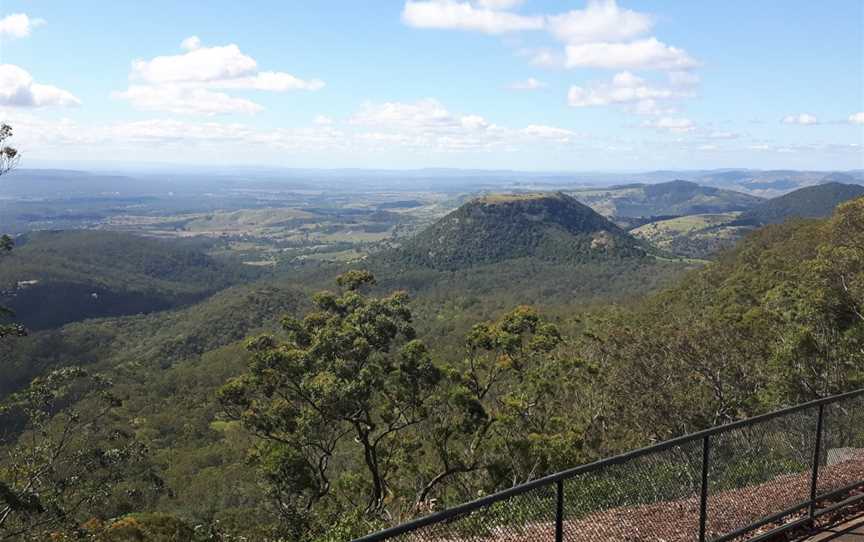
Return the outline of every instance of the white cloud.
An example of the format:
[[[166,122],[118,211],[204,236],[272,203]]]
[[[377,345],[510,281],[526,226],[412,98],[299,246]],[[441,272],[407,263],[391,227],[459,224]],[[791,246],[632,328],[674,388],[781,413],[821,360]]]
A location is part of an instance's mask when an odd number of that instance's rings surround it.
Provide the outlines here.
[[[137,60],[132,63],[133,71],[129,78],[153,84],[185,82],[206,82],[254,75],[257,70],[257,64],[255,60],[241,52],[238,46],[234,44],[205,48],[201,48],[199,43],[199,48],[177,55],[155,57],[151,60]]]
[[[534,65],[550,67],[658,70],[679,72],[673,85],[695,85],[699,80],[685,71],[698,67],[699,63],[684,50],[661,42],[655,37],[638,38],[652,30],[654,23],[653,15],[619,7],[616,0],[588,0],[584,9],[557,14],[526,15],[507,10],[521,3],[508,0],[406,0],[401,18],[406,25],[421,28],[452,29],[498,34],[532,30],[543,30],[565,45],[563,53],[546,49],[523,49]]]
[[[145,149],[157,150],[168,157],[209,156],[220,161],[230,151],[276,155],[281,150],[302,153],[308,151],[349,152],[356,157],[372,152],[398,150],[413,153],[511,152],[534,146],[548,149],[560,146],[573,150],[586,135],[566,128],[535,123],[524,127],[502,127],[480,115],[451,112],[437,100],[427,99],[411,103],[394,102],[366,104],[351,117],[341,119],[319,116],[304,127],[262,129],[244,123],[156,118],[138,121],[103,124],[80,123],[67,119],[50,119],[22,109],[0,109],[0,117],[16,127],[16,142],[21,150],[34,157],[62,153],[72,147],[83,153],[122,156],[138,156]]]
[[[647,39],[624,43],[599,42],[576,45],[568,45],[565,49],[566,58],[565,67],[572,68],[640,69],[645,70],[685,70],[697,67],[698,63],[683,50],[675,47],[669,46],[652,37]]]
[[[223,46],[205,47],[196,35],[183,40],[180,47],[186,51],[182,54],[156,57],[150,60],[137,60],[133,62],[130,79],[137,83],[130,86],[126,91],[112,93],[114,97],[127,100],[138,109],[176,113],[198,114],[239,113],[251,114],[264,110],[260,105],[247,99],[234,97],[214,90],[253,90],[275,92],[302,90],[313,91],[321,89],[326,83],[317,79],[304,80],[286,72],[259,71],[256,60],[242,52],[235,43]]]
[[[296,90],[302,90],[315,91],[324,87],[325,83],[319,79],[303,80],[298,78],[290,74],[282,72],[259,72],[253,76],[216,80],[209,82],[209,86],[213,88],[236,89],[241,90],[245,89],[267,91],[280,92]]]
[[[6,37],[11,39],[28,37],[31,33],[33,29],[46,23],[45,19],[31,19],[27,14],[21,13],[7,15],[0,20],[0,38]]]
[[[704,151],[712,151],[717,150],[720,148],[716,145],[710,144],[704,144],[697,147],[697,150]]]
[[[532,77],[529,77],[528,79],[511,83],[508,88],[515,90],[537,90],[545,88],[549,85]]]
[[[573,10],[560,15],[554,15],[547,18],[548,27],[551,34],[561,41],[570,44],[577,44],[597,42],[611,42],[624,41],[647,32],[653,27],[653,16],[619,8],[615,0],[589,0],[584,10]]]
[[[578,86],[571,86],[568,93],[568,104],[573,107],[589,107],[614,105],[625,106],[632,112],[639,115],[659,116],[674,113],[675,107],[660,104],[693,96],[692,90],[688,88],[655,86],[630,72],[617,73],[609,83],[593,83],[586,87]]]
[[[452,113],[438,101],[433,99],[425,99],[413,103],[391,102],[378,104],[367,103],[350,120],[351,125],[373,128],[358,135],[361,140],[410,148],[417,150],[455,151],[500,149],[538,142],[568,144],[584,135],[567,129],[537,124],[532,124],[522,129],[511,128],[500,126],[477,114],[460,114]]]
[[[643,122],[642,126],[675,133],[687,133],[695,131],[696,127],[694,123],[687,118],[664,117],[657,119]]]
[[[418,1],[410,0],[405,3],[402,15],[403,22],[408,25],[419,28],[451,29],[483,32],[489,34],[498,34],[510,32],[529,30],[539,30],[543,28],[545,23],[543,17],[537,16],[525,16],[500,10],[498,6],[494,9],[487,6],[480,5],[476,7],[470,3],[453,0],[428,0]],[[492,2],[497,5],[506,4],[508,2]]]
[[[41,84],[34,82],[32,76],[25,70],[17,66],[9,64],[0,64],[0,105],[19,107],[75,106],[80,105],[80,100],[68,91],[49,85]]]
[[[813,125],[818,124],[818,119],[814,115],[806,113],[801,113],[796,115],[789,115],[783,118],[782,122],[786,124],[809,125]]]
[[[202,44],[200,38],[197,36],[190,36],[182,41],[180,45],[181,49],[188,51],[193,51],[200,48]]]
[[[476,0],[476,3],[480,6],[489,9],[496,10],[500,10],[511,9],[520,5],[525,2],[522,0]]]
[[[176,85],[161,85],[157,86],[139,85],[132,85],[126,91],[113,93],[111,97],[127,100],[139,109],[151,111],[161,111],[179,114],[198,114],[211,115],[221,113],[238,113],[253,114],[264,110],[261,106],[249,100],[233,97],[226,94],[196,87],[187,87]]]
[[[249,151],[259,148],[303,152],[319,150],[335,150],[344,148],[348,139],[340,130],[327,126],[262,130],[241,123],[195,122],[158,118],[139,121],[104,124],[80,124],[69,119],[49,120],[23,111],[0,108],[0,116],[15,127],[16,146],[28,157],[54,149],[64,152],[73,146],[83,152],[92,152],[98,156],[104,156],[106,152],[125,152],[130,156],[140,156],[142,146],[157,151],[166,156],[181,156],[193,149],[199,149],[217,158],[239,148]]]
[[[864,125],[864,112],[858,112],[849,116],[848,122],[852,124]]]

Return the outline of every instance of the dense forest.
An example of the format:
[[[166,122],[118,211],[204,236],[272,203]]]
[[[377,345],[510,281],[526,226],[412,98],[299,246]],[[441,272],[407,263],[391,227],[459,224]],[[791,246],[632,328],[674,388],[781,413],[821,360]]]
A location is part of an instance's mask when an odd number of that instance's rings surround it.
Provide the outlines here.
[[[610,258],[542,260],[521,253],[485,258],[462,269],[440,269],[421,260],[396,260],[392,252],[354,266],[322,265],[228,289],[195,304],[158,312],[81,321],[15,338],[14,326],[4,331],[0,479],[0,539],[41,540],[342,540],[609,454],[862,385],[864,334],[864,198],[845,203],[827,220],[798,220],[762,228],[705,267],[642,252]],[[138,260],[112,269],[176,291],[170,270],[187,262],[167,249],[154,257],[155,272]],[[232,275],[205,261],[199,275],[180,273],[187,291]],[[52,250],[27,256],[25,243],[4,256],[4,265],[17,254],[45,262]]]

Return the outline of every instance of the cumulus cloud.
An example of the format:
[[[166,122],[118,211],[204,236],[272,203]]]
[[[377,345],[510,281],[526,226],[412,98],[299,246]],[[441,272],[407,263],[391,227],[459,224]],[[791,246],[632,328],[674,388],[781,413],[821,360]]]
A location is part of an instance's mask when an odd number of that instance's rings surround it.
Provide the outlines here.
[[[654,86],[629,71],[617,73],[609,83],[595,83],[586,87],[578,86],[571,86],[568,93],[568,104],[572,107],[587,107],[617,105],[626,106],[634,113],[642,115],[661,115],[671,113],[674,108],[661,106],[661,102],[692,96],[690,89]]]
[[[9,64],[0,64],[0,105],[18,107],[77,106],[82,102],[70,92],[54,86],[36,83],[27,71],[17,66]]]
[[[534,65],[552,67],[658,70],[685,72],[699,66],[698,62],[684,50],[661,42],[655,37],[641,37],[651,31],[654,25],[654,17],[649,14],[621,8],[615,0],[588,0],[584,9],[557,14],[527,15],[508,10],[519,3],[506,0],[473,1],[457,0],[406,0],[401,18],[406,25],[421,28],[454,29],[497,34],[530,30],[544,30],[557,40],[565,44],[563,54],[545,49],[538,50],[528,55]]]
[[[850,124],[864,125],[864,112],[858,112],[849,116],[848,121]]]
[[[28,37],[31,33],[33,29],[46,23],[45,19],[31,19],[27,14],[21,13],[7,15],[0,20],[0,38],[7,38],[11,39]]]
[[[476,5],[470,3],[453,0],[428,0],[418,1],[410,0],[405,3],[401,18],[405,24],[418,28],[451,29],[483,32],[489,34],[499,34],[518,31],[543,29],[545,23],[544,18],[539,16],[526,16],[501,10],[502,7],[513,7],[516,3],[504,1],[480,2]]]
[[[547,19],[548,28],[551,34],[561,41],[571,44],[624,41],[643,34],[651,30],[654,22],[652,16],[626,9],[621,9],[615,0],[589,0],[584,10],[573,10],[563,14],[550,16]]]
[[[801,113],[794,115],[789,115],[783,118],[782,121],[785,124],[808,125],[813,125],[818,124],[818,119],[814,115],[806,113]]]
[[[243,53],[236,44],[206,47],[196,35],[183,40],[181,47],[186,53],[175,55],[159,56],[149,60],[137,60],[133,62],[130,78],[134,83],[126,91],[113,93],[114,97],[127,100],[139,109],[176,113],[195,114],[241,113],[252,114],[262,110],[261,106],[247,99],[234,97],[214,90],[251,90],[281,92],[301,90],[314,91],[323,88],[326,83],[317,79],[304,80],[286,72],[259,71],[256,60]]]
[[[112,97],[129,101],[141,110],[168,112],[178,114],[198,114],[211,115],[219,113],[238,113],[253,114],[263,110],[261,106],[249,100],[233,97],[226,94],[197,87],[187,87],[172,85],[151,86],[145,85],[132,85],[126,91],[113,93]]]
[[[617,74],[613,77],[611,83],[605,83],[588,87],[571,86],[568,94],[567,101],[572,107],[586,107],[602,105],[635,103],[650,100],[663,100],[685,96],[687,94],[671,88],[652,87],[644,79],[626,71]]]
[[[682,49],[667,45],[652,37],[627,43],[598,42],[575,45],[568,45],[565,49],[565,67],[572,68],[638,69],[645,70],[685,70],[694,68],[698,66],[698,62]]]
[[[526,91],[537,90],[545,88],[549,85],[532,77],[527,78],[529,79],[514,82],[509,85],[509,88],[513,90],[524,90]]]

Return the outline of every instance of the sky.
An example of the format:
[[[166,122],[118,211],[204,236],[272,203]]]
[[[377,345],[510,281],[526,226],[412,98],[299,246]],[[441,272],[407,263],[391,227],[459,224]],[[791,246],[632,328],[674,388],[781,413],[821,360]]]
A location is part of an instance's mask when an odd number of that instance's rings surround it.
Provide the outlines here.
[[[126,0],[3,0],[0,4],[0,121],[10,124],[25,166],[62,165],[85,161],[320,168],[414,168],[439,167],[549,171],[618,171],[739,167],[839,170],[864,168],[864,4],[861,0],[722,0],[322,0],[318,1]]]

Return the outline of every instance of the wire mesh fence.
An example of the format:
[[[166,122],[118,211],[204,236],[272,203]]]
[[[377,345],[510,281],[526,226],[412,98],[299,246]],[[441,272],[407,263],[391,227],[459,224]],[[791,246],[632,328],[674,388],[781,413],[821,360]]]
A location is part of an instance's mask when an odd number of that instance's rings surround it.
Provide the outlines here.
[[[644,542],[662,540],[666,542],[746,540],[758,534],[773,534],[814,520],[821,514],[864,497],[857,489],[864,487],[864,389],[708,430],[565,471],[362,538],[355,542],[397,541],[402,542],[488,542],[615,541]]]

